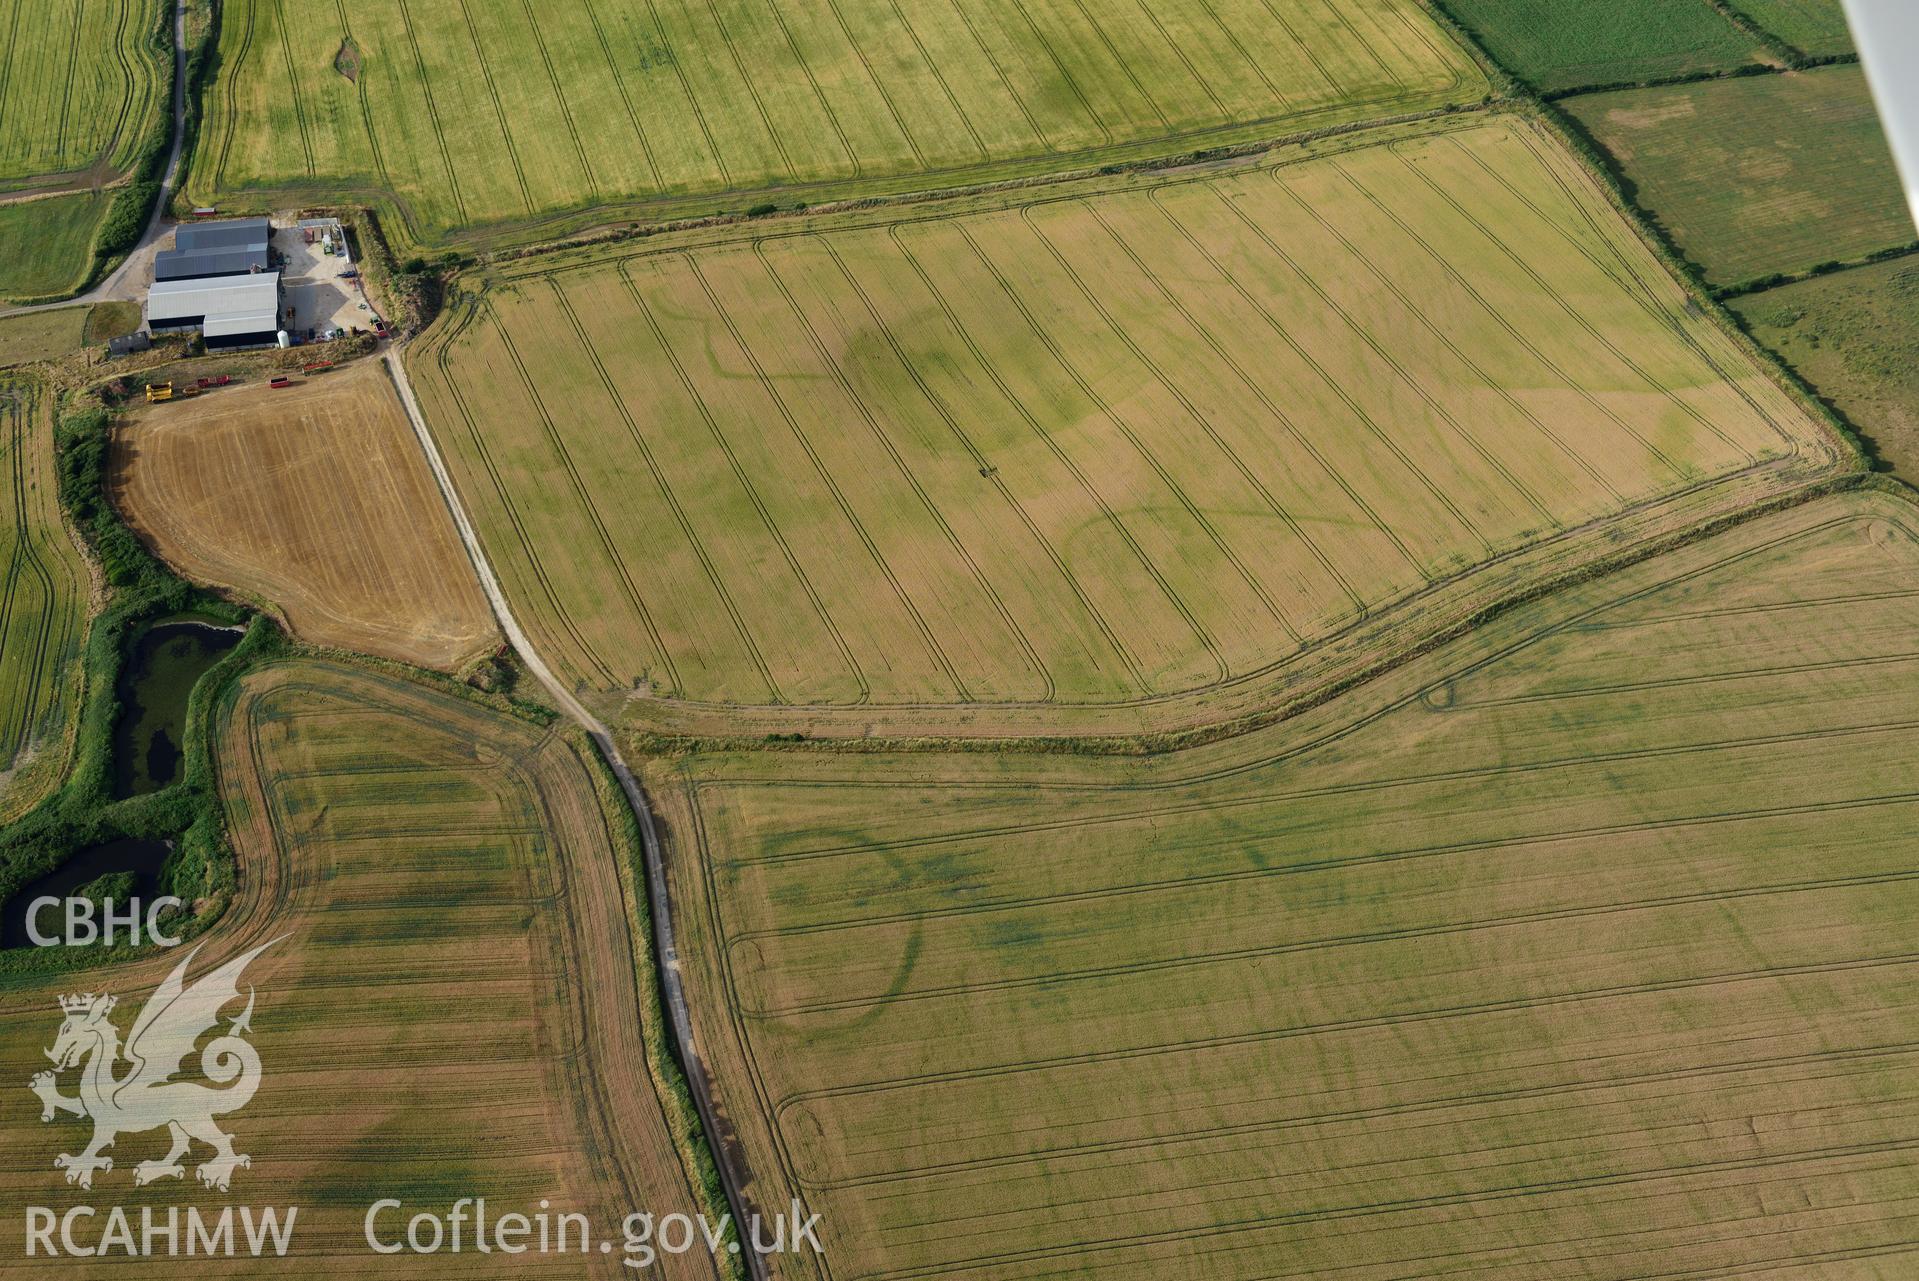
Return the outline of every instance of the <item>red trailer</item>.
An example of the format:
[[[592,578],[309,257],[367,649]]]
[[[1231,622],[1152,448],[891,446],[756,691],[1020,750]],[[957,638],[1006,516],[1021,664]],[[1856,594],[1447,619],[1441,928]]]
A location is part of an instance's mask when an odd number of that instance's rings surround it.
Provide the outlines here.
[[[292,381],[290,377],[283,375],[276,375],[270,381],[270,387],[275,389],[287,387],[292,385]]]

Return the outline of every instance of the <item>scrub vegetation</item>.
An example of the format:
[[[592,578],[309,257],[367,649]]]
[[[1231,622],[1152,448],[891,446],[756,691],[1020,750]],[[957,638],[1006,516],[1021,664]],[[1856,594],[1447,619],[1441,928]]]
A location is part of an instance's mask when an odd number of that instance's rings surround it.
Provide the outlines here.
[[[1759,341],[1774,350],[1869,440],[1879,462],[1908,483],[1919,481],[1919,257],[1910,256],[1784,286],[1736,299],[1729,304]]]

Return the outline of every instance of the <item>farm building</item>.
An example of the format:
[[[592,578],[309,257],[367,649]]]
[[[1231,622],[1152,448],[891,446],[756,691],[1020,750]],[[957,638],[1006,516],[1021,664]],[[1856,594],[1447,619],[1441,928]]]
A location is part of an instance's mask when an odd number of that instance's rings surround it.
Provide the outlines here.
[[[267,271],[271,265],[268,247],[271,229],[265,217],[183,225],[175,231],[174,248],[160,252],[155,259],[155,282],[198,279]]]
[[[200,329],[208,349],[273,345],[277,336],[280,291],[277,271],[199,279],[156,282],[149,292],[146,312],[147,328],[154,333]]]

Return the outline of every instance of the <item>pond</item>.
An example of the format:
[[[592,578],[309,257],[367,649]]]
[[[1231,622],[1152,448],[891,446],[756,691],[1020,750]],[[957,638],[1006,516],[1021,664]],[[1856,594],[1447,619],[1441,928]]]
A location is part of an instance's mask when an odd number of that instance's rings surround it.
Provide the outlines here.
[[[157,895],[160,871],[171,850],[168,842],[127,837],[80,850],[51,873],[25,885],[6,905],[0,920],[0,947],[12,948],[32,945],[26,930],[26,912],[35,899],[49,896],[63,899],[73,897],[125,899],[135,897],[150,899]],[[63,907],[46,907],[38,923],[42,937],[56,937],[63,931]]]
[[[154,791],[180,779],[188,700],[197,681],[242,639],[243,630],[190,619],[168,619],[154,624],[140,635],[126,659],[116,686],[121,707],[113,744],[114,798],[121,799]]]

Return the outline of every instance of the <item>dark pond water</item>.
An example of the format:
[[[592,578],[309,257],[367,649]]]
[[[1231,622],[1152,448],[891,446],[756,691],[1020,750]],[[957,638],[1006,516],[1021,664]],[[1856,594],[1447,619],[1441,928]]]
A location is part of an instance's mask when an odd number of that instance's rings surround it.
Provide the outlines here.
[[[178,780],[181,771],[188,698],[199,679],[242,639],[243,631],[192,620],[167,620],[152,625],[136,640],[119,677],[117,688],[122,711],[114,735],[114,797],[121,798],[151,792]]]
[[[26,931],[26,911],[36,898],[45,897],[137,898],[150,899],[157,895],[160,871],[171,850],[165,841],[126,838],[83,849],[50,874],[28,884],[8,902],[0,916],[0,947],[11,948],[32,945]],[[54,937],[63,933],[64,907],[49,906],[42,911],[38,925],[43,937]]]

